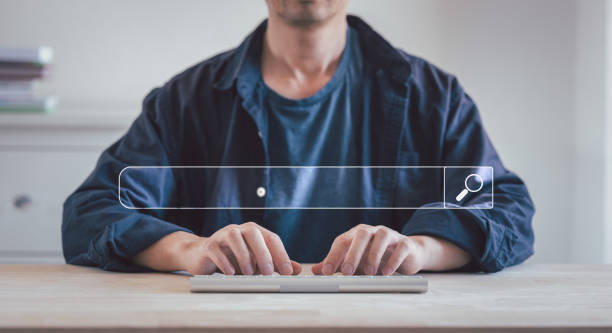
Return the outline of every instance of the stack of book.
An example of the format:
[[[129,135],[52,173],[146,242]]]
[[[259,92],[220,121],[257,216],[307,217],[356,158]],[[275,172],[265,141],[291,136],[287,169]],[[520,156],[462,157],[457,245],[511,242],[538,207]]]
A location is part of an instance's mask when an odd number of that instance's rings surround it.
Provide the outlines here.
[[[48,73],[48,67],[53,57],[53,53],[51,49],[47,47],[43,47],[28,49],[24,49],[6,48],[0,47],[0,112],[49,112],[54,110],[57,103],[57,98],[53,97],[36,97],[33,92],[35,84],[40,80],[45,78]]]

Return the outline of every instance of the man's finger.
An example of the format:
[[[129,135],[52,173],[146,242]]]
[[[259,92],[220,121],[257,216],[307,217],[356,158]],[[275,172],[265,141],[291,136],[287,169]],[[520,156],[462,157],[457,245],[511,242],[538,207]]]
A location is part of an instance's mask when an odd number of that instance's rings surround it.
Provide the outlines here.
[[[251,259],[251,255],[248,247],[246,243],[243,238],[242,234],[239,229],[235,228],[227,231],[227,242],[226,246],[230,248],[240,268],[242,274],[247,275],[251,275],[255,273],[255,270],[252,264]]]
[[[379,228],[375,233],[365,259],[365,266],[362,271],[367,275],[374,275],[377,273],[382,257],[390,243],[391,239],[391,233],[388,229],[384,228]]]
[[[262,228],[263,229],[262,233],[268,249],[270,251],[276,271],[283,275],[293,275],[293,267],[289,257],[279,236],[274,233]]]
[[[382,275],[389,275],[393,274],[397,270],[407,257],[410,253],[410,245],[406,242],[402,241],[397,244],[393,252],[385,264],[382,270]]]
[[[300,274],[302,269],[301,264],[292,260],[291,263],[293,271],[293,275],[296,275]]]
[[[313,268],[313,273],[323,275],[330,275],[336,272],[346,253],[350,247],[352,241],[349,235],[346,233],[337,237],[334,241],[328,254],[324,260],[319,264],[315,265]]]
[[[349,249],[345,256],[343,265],[341,270],[344,275],[353,275],[361,260],[364,253],[370,242],[372,235],[372,233],[369,228],[363,228],[356,231],[354,237],[352,241]]]
[[[265,275],[269,275],[273,274],[274,270],[273,262],[272,257],[270,253],[260,230],[256,227],[248,227],[243,230],[243,236],[248,246],[254,254],[256,261],[258,267],[260,272]]]
[[[312,273],[315,275],[322,275],[322,270],[323,262],[319,262],[321,263],[314,264],[311,268]]]
[[[209,253],[209,257],[222,272],[223,274],[230,275],[235,275],[235,269],[227,257],[223,252],[219,246],[212,246]]]

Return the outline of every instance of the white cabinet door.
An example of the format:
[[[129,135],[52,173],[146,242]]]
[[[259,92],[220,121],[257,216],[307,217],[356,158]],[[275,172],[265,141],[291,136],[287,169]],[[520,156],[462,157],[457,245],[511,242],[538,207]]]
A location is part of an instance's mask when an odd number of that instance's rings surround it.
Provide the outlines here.
[[[62,206],[67,196],[79,186],[93,169],[100,153],[96,150],[88,151],[47,151],[43,148],[32,147],[26,151],[12,151],[4,149],[0,150],[0,263],[57,262],[63,261],[61,249],[61,234]]]

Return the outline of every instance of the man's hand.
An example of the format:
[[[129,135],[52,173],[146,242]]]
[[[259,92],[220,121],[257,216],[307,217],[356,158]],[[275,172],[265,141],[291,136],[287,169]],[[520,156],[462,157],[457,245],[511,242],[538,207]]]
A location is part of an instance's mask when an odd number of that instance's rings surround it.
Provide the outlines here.
[[[183,232],[173,233],[163,238],[136,256],[133,260],[140,264],[160,271],[185,270],[195,275],[202,274],[211,274],[218,270],[228,275],[239,274],[249,275],[256,274],[270,275],[275,271],[284,275],[299,274],[301,267],[297,262],[290,260],[279,236],[272,232],[252,222],[248,222],[240,225],[229,225],[219,230],[207,238]]]
[[[329,275],[339,271],[346,275],[361,274],[372,275],[379,274],[388,275],[398,272],[404,274],[414,274],[422,270],[447,270],[461,267],[469,262],[470,256],[467,252],[446,241],[428,236],[405,236],[396,231],[384,226],[358,225],[335,239],[327,256],[322,262],[313,266],[312,270],[314,274]]]

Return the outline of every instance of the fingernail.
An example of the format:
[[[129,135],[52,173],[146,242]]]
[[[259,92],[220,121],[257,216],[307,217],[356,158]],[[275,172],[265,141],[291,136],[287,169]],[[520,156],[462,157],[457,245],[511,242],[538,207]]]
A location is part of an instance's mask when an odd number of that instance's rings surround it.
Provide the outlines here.
[[[281,265],[281,274],[285,274],[287,275],[292,273],[292,267],[291,263],[286,262]]]
[[[233,275],[235,274],[235,270],[231,267],[227,267],[227,270],[226,268],[227,274],[225,275]]]
[[[254,272],[254,268],[253,270],[252,264],[251,266],[250,264],[246,266],[244,271],[244,275],[252,275]]]
[[[322,269],[322,273],[325,275],[329,275],[333,274],[333,267],[332,265],[328,263],[329,264],[325,264]]]
[[[391,269],[386,268],[382,270],[382,274],[385,275],[390,275],[394,272],[391,271]]]
[[[270,275],[274,273],[274,270],[272,264],[268,264],[270,263],[266,264],[265,264],[263,268],[263,274],[266,275]]]
[[[374,273],[374,267],[371,265],[367,265],[365,268],[365,274],[368,275],[374,275],[375,271]]]
[[[350,264],[349,263],[345,263],[342,268],[342,273],[345,275],[352,275],[353,273],[353,266]]]

